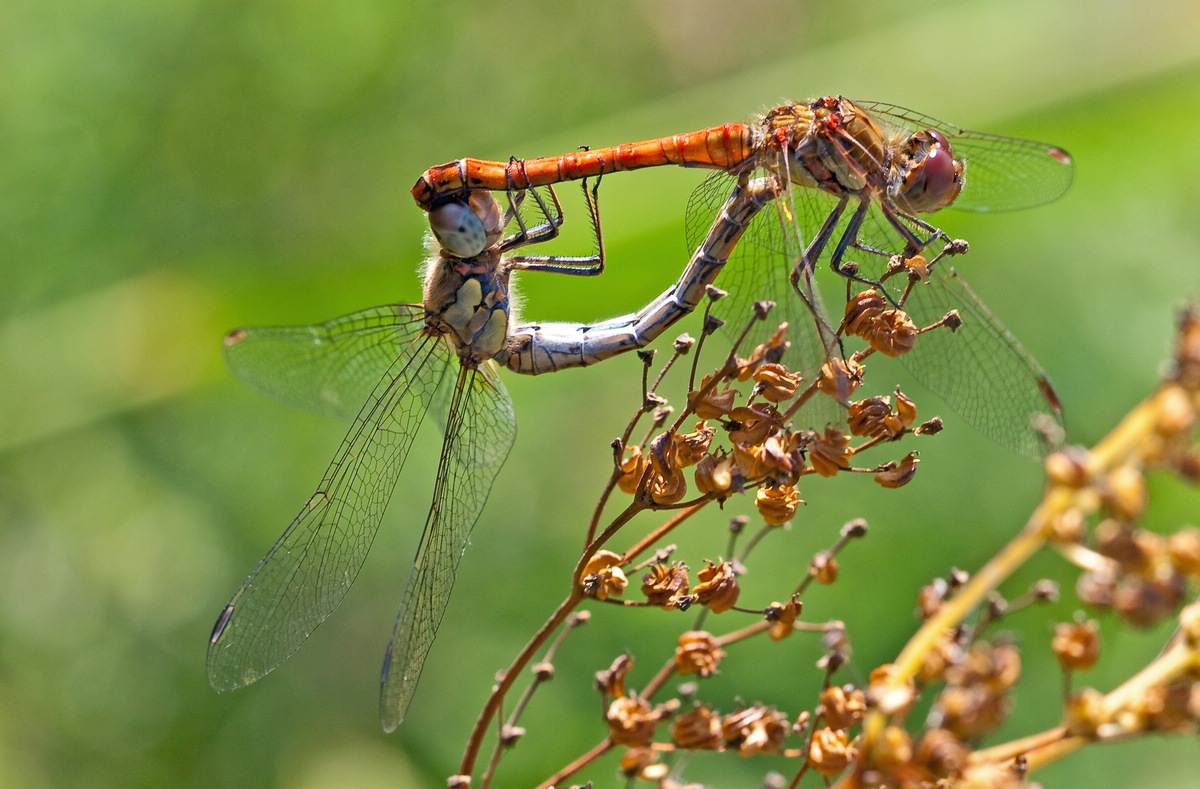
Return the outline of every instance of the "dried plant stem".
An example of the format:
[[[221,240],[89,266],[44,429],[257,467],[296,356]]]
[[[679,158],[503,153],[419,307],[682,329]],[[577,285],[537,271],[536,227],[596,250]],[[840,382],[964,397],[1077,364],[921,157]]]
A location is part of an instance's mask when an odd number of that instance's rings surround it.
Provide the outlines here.
[[[883,691],[885,697],[889,691],[901,692],[916,675],[945,632],[957,626],[1005,580],[1049,541],[1054,520],[1068,511],[1094,511],[1098,505],[1097,498],[1089,487],[1076,488],[1053,483],[1021,532],[930,617],[906,645],[896,660]],[[1153,434],[1167,398],[1192,395],[1177,384],[1165,384],[1153,395],[1133,409],[1111,433],[1099,442],[1086,458],[1085,469],[1088,479],[1094,479],[1124,464],[1141,462],[1147,436]],[[888,722],[889,711],[876,708],[868,715],[864,727],[864,745],[861,753],[866,756]],[[844,781],[855,780],[848,776],[837,786],[851,786]]]
[[[498,681],[480,714],[470,736],[460,767],[460,775],[472,775],[476,761],[491,720],[498,712],[503,699],[517,678],[540,648],[565,621],[583,599],[582,589],[573,580],[571,594],[560,603],[557,609],[536,632]]]
[[[555,774],[538,785],[537,789],[552,789],[571,776],[605,754],[613,748],[614,744],[611,738],[606,738],[591,749],[563,767]]]

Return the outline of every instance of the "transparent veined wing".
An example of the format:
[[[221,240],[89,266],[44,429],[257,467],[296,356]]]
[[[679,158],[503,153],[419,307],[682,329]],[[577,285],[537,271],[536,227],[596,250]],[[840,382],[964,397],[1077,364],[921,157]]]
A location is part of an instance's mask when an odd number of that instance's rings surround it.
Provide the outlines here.
[[[515,440],[516,424],[511,401],[492,364],[486,364],[476,369],[460,368],[449,412],[446,434],[439,461],[432,504],[384,660],[381,678],[381,719],[385,731],[392,731],[402,722],[417,685],[425,661],[443,617],[452,590],[458,564],[495,479]]]
[[[941,398],[969,424],[1000,445],[1031,458],[1040,458],[1055,447],[1048,444],[1045,427],[1062,424],[1061,405],[1043,369],[1013,335],[997,320],[954,269],[943,261],[936,266],[928,282],[915,284],[904,308],[919,326],[933,324],[951,310],[958,310],[963,324],[954,332],[941,328],[922,334],[910,353],[898,357],[908,370]]]
[[[755,345],[766,341],[783,321],[789,324],[787,336],[790,346],[782,362],[811,381],[827,358],[831,334],[836,325],[830,323],[818,289],[810,292],[811,307],[802,300],[790,281],[791,270],[804,253],[808,213],[812,207],[803,191],[787,185],[778,197],[754,216],[715,284],[729,294],[714,307],[714,314],[726,322],[726,330],[736,337],[752,317],[754,302],[772,300],[776,306],[767,319],[752,326],[741,348],[742,355],[748,355]],[[736,183],[737,176],[715,171],[690,196],[686,210],[685,227],[688,246],[693,250],[703,242],[713,221]],[[825,396],[817,396],[801,412],[813,427],[844,421],[846,412]],[[827,328],[825,337],[818,331],[818,321]]]
[[[1073,163],[1069,154],[1061,148],[1041,142],[969,130],[902,107],[880,102],[855,102],[857,106],[867,110],[885,125],[905,135],[927,129],[937,129],[947,138],[956,158],[965,160],[965,186],[951,208],[983,212],[1015,210],[1039,206],[1057,199],[1067,191],[1073,179]]]
[[[258,680],[292,654],[343,599],[363,565],[422,418],[456,357],[444,339],[419,332],[394,358],[368,396],[314,494],[223,609],[210,638],[207,661],[209,680],[214,688],[224,692]],[[254,343],[259,335],[270,345],[275,344],[269,331],[260,334],[248,331],[243,342]]]
[[[424,308],[420,305],[398,304],[370,308],[318,324],[295,326],[242,328],[229,333],[225,339],[225,354],[228,365],[243,382],[290,405],[344,419],[354,418],[384,373],[425,326]]]

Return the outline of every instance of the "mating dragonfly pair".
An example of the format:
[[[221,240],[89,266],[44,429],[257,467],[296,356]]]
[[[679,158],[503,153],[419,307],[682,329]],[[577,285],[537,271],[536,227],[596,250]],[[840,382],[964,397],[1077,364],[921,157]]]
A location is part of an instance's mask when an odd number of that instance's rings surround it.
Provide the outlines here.
[[[413,187],[414,199],[428,214],[436,245],[427,269],[422,303],[380,306],[314,326],[240,329],[225,338],[229,365],[247,382],[295,405],[353,419],[353,424],[312,497],[222,610],[210,638],[207,673],[216,690],[231,690],[258,680],[292,654],[345,597],[367,555],[420,424],[429,408],[449,407],[431,506],[384,661],[381,694],[382,726],[390,731],[402,721],[445,610],[466,541],[515,438],[515,414],[496,368],[531,374],[585,366],[646,345],[698,305],[731,256],[736,260],[719,282],[731,294],[717,308],[741,326],[755,300],[775,300],[791,327],[788,366],[811,376],[840,348],[839,333],[826,315],[813,275],[825,260],[851,286],[875,288],[925,326],[957,309],[962,321],[956,332],[930,332],[901,360],[968,421],[1002,445],[1035,457],[1045,449],[1039,422],[1060,421],[1059,402],[1039,366],[940,257],[931,268],[903,266],[949,236],[922,217],[947,206],[989,212],[1029,207],[1061,197],[1072,180],[1072,160],[1062,149],[1036,142],[973,132],[891,105],[829,97],[774,108],[755,124],[735,123],[636,143],[509,163],[464,159],[429,169]],[[592,325],[516,323],[509,302],[510,278],[520,270],[596,276],[604,265],[597,192],[585,179],[665,164],[715,169],[689,200],[685,225],[694,251],[679,280],[641,311]],[[525,248],[556,237],[564,218],[553,185],[580,179],[598,247],[595,256],[567,257],[525,254]]]

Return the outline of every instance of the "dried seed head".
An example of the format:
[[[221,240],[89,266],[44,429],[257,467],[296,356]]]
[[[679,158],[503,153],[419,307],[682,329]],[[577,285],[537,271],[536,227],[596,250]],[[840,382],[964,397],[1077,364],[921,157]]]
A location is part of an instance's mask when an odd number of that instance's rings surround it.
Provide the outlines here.
[[[1105,502],[1109,511],[1114,517],[1127,522],[1138,520],[1144,511],[1148,497],[1143,476],[1140,471],[1128,466],[1122,466],[1112,472],[1105,481]]]
[[[589,596],[602,601],[611,596],[620,596],[628,582],[620,566],[624,559],[618,554],[605,550],[599,550],[589,559],[584,568],[581,583],[584,593]]]
[[[855,518],[845,523],[842,527],[839,533],[843,538],[852,539],[858,539],[866,536],[868,531],[868,525],[866,520],[862,518]]]
[[[683,355],[688,353],[695,344],[695,339],[688,334],[684,333],[675,339],[673,343],[673,350],[678,354]]]
[[[756,403],[751,405],[733,408],[728,413],[729,420],[737,424],[728,432],[730,441],[743,447],[760,445],[782,425],[782,417],[774,406],[764,403]]]
[[[700,604],[705,606],[714,614],[722,613],[735,605],[740,593],[740,588],[731,562],[723,561],[716,564],[706,560],[706,566],[697,572],[699,581],[692,590]]]
[[[826,725],[834,729],[847,729],[861,721],[865,715],[866,707],[866,695],[860,690],[848,686],[844,687],[832,686],[821,692],[818,712],[823,718]]]
[[[969,754],[969,750],[953,733],[941,728],[934,728],[926,731],[922,737],[917,749],[917,760],[922,764],[937,778],[947,778],[959,773],[966,765]]]
[[[1060,665],[1065,670],[1080,671],[1090,669],[1098,659],[1100,648],[1099,627],[1093,619],[1083,622],[1059,623],[1055,629],[1055,634],[1052,640],[1052,647]]]
[[[764,522],[770,526],[779,526],[789,521],[794,515],[799,505],[803,502],[794,486],[786,485],[760,487],[756,494],[756,506]]]
[[[898,462],[890,462],[881,467],[874,477],[875,482],[885,488],[898,488],[907,484],[913,479],[919,459],[916,452],[910,452]]]
[[[838,573],[838,564],[830,553],[823,551],[815,554],[810,564],[809,573],[818,584],[829,585],[836,581]]]
[[[634,696],[619,696],[610,703],[605,715],[611,738],[616,744],[627,746],[648,746],[653,740],[655,728],[661,716],[661,712],[652,706],[647,700]]]
[[[766,475],[779,484],[795,485],[805,470],[805,463],[799,448],[800,443],[796,436],[782,431],[777,431],[767,438],[757,456]]]
[[[912,767],[914,748],[911,736],[902,727],[893,725],[885,728],[878,738],[872,750],[872,760],[876,768],[889,777],[899,777],[913,772]]]
[[[865,337],[864,332],[869,332],[872,326],[889,306],[885,297],[878,291],[874,289],[868,289],[860,292],[851,298],[846,304],[843,321],[847,333],[853,336]]]
[[[809,748],[808,761],[812,768],[828,779],[839,774],[847,768],[857,756],[857,748],[850,744],[847,730],[823,727],[815,731]]]
[[[1162,390],[1158,398],[1158,407],[1156,429],[1161,437],[1168,440],[1177,439],[1190,434],[1195,427],[1197,420],[1196,407],[1187,393],[1176,387]]]
[[[771,639],[777,641],[784,639],[793,631],[795,622],[802,610],[802,603],[794,597],[786,604],[774,602],[765,610],[765,617],[771,624],[768,632]]]
[[[1192,391],[1200,390],[1200,311],[1193,307],[1184,311],[1181,315],[1174,357],[1174,369],[1171,378]]]
[[[678,461],[674,436],[668,432],[655,437],[650,443],[649,461],[651,472],[649,491],[651,500],[655,505],[665,506],[673,504],[683,499],[687,491],[686,480]]]
[[[940,609],[949,591],[948,585],[944,579],[938,578],[921,588],[918,595],[918,613],[922,621],[929,619]]]
[[[911,275],[923,280],[928,279],[929,273],[929,266],[927,258],[922,255],[918,254],[911,257],[903,259],[902,265]]]
[[[941,432],[944,426],[941,418],[935,416],[915,428],[913,432],[919,435],[935,435]]]
[[[631,495],[637,491],[646,468],[647,463],[640,446],[626,447],[627,457],[623,457],[619,466],[620,475],[618,479],[618,486],[625,493]]]
[[[904,427],[909,427],[915,422],[917,414],[917,409],[914,401],[910,398],[897,387],[895,391],[896,399],[896,413]]]
[[[911,350],[918,334],[918,329],[909,316],[901,310],[889,309],[887,300],[877,290],[869,289],[861,292],[847,302],[844,320],[844,325],[848,334],[862,338],[875,350],[891,357],[899,356]]]
[[[780,364],[767,363],[757,367],[752,376],[759,386],[760,394],[767,400],[774,403],[782,402],[794,396],[802,380],[800,375],[789,371]]]
[[[1067,700],[1064,711],[1064,721],[1070,734],[1092,737],[1107,718],[1103,694],[1092,688],[1085,688],[1069,696]]]
[[[993,692],[998,693],[1010,689],[1019,678],[1021,669],[1020,654],[1014,644],[1002,643],[996,644],[980,641],[972,645],[963,662],[949,670],[947,677],[948,682],[959,685],[981,685]]]
[[[723,500],[731,491],[733,483],[733,460],[722,451],[720,455],[707,455],[700,460],[695,469],[694,477],[697,488],[701,493],[714,495]]]
[[[703,397],[699,397],[699,392],[704,391],[712,380],[713,376],[707,375],[702,378],[700,390],[689,392],[688,397],[688,404],[693,407],[697,416],[702,419],[719,418],[728,412],[732,408],[738,393],[727,385],[724,389],[716,387],[706,393]]]
[[[1200,683],[1185,679],[1166,685],[1158,685],[1148,688],[1141,697],[1135,701],[1135,713],[1141,721],[1141,728],[1151,731],[1181,733],[1195,733],[1199,717],[1196,713],[1194,694],[1200,693]]]
[[[723,719],[722,726],[723,737],[728,747],[736,748],[742,756],[749,756],[761,753],[778,753],[783,747],[789,731],[788,723],[784,715],[771,708],[755,705],[749,708],[730,714]]]
[[[903,426],[897,415],[893,414],[889,396],[875,396],[852,402],[849,408],[847,420],[851,435],[871,437],[884,436],[890,438],[898,434]]]
[[[679,465],[685,468],[697,464],[707,453],[715,434],[715,429],[708,426],[706,422],[702,421],[696,423],[694,433],[675,435],[675,454]]]
[[[953,666],[959,665],[963,659],[963,650],[954,630],[947,630],[937,636],[930,650],[925,654],[918,672],[918,676],[924,683],[940,682],[944,681],[948,670]]]
[[[675,664],[680,675],[697,674],[702,678],[707,678],[716,672],[719,662],[725,654],[716,643],[711,634],[705,631],[687,631],[680,636],[675,653]]]
[[[888,310],[881,315],[873,328],[872,334],[863,338],[876,350],[890,357],[896,357],[911,351],[918,335],[918,329],[907,313],[901,310]]]
[[[811,465],[814,471],[824,477],[834,476],[839,471],[849,467],[849,459],[854,454],[849,445],[849,437],[840,430],[832,426],[827,426],[822,434],[817,435],[816,440],[809,445],[808,454]]]
[[[818,390],[839,402],[846,402],[862,383],[864,370],[864,366],[852,358],[848,360],[836,357],[828,360],[821,368],[817,386]]]
[[[1187,526],[1170,536],[1167,541],[1167,551],[1172,566],[1180,573],[1189,577],[1194,582],[1200,582],[1200,530],[1193,526]]]
[[[681,598],[687,595],[689,587],[689,580],[686,566],[679,564],[669,566],[657,564],[652,566],[643,577],[642,592],[649,603],[667,609],[678,607]]]
[[[638,778],[649,781],[659,780],[653,776],[656,767],[667,767],[658,762],[658,755],[653,749],[646,747],[636,747],[627,749],[620,759],[620,770],[626,778]]]
[[[1170,616],[1182,601],[1186,592],[1186,585],[1180,576],[1174,576],[1164,579],[1145,579],[1134,576],[1126,576],[1116,586],[1112,599],[1112,609],[1129,623],[1141,627],[1152,627]]]
[[[625,678],[633,666],[633,659],[624,653],[615,659],[608,669],[596,672],[595,677],[595,685],[598,691],[607,698],[613,698],[625,695]]]
[[[676,717],[672,726],[672,742],[678,747],[690,750],[723,750],[724,744],[721,717],[718,713],[702,705],[696,705],[691,710]]]
[[[893,664],[883,664],[870,672],[867,696],[871,705],[890,715],[908,709],[916,699],[916,692],[912,679],[906,679],[902,684],[893,679],[897,667]]]

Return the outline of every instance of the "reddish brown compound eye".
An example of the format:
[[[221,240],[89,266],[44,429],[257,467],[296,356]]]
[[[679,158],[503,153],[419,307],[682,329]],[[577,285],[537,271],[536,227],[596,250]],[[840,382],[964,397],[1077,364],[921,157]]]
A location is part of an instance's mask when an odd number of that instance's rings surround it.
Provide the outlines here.
[[[452,256],[464,259],[474,257],[483,251],[487,244],[487,233],[482,219],[462,200],[454,200],[435,207],[429,211],[430,228],[443,250]]]
[[[946,207],[956,199],[963,186],[963,164],[954,160],[949,141],[937,130],[926,130],[913,136],[910,144],[913,149],[909,172],[905,174],[898,199],[913,213],[927,213]]]

